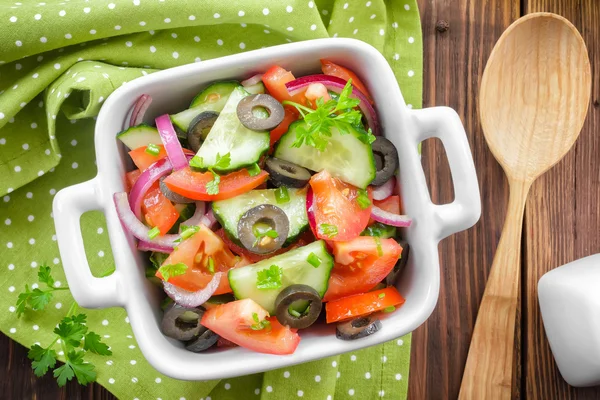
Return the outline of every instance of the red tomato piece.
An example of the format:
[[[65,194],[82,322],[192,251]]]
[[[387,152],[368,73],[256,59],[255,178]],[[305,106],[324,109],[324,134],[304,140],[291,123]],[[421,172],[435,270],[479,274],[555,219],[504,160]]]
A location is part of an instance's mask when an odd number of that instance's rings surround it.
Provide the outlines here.
[[[368,224],[372,206],[362,209],[357,200],[359,189],[332,176],[325,170],[313,175],[309,183],[312,189],[313,195],[312,213],[314,217],[314,226],[311,221],[311,228],[316,237],[330,241],[348,241],[358,237]]]
[[[395,307],[404,304],[405,300],[400,294],[395,287],[387,287],[387,288],[379,290],[346,297],[333,301],[328,302],[325,306],[326,308],[326,317],[327,323],[336,322],[356,318],[367,315],[380,311],[388,307]]]
[[[293,353],[300,342],[300,337],[294,329],[281,325],[274,317],[268,318],[271,327],[266,327],[260,330],[251,330],[249,325],[256,324],[253,317],[254,313],[261,322],[268,313],[251,299],[245,299],[224,304],[206,311],[202,317],[201,324],[225,339],[241,346],[257,352],[280,355]]]
[[[226,272],[222,276],[219,286],[214,294],[217,295],[231,292],[227,275],[229,269],[241,266],[239,258],[233,255],[221,239],[207,227],[201,224],[200,230],[187,239],[182,241],[164,262],[163,265],[182,263],[189,267],[184,274],[170,278],[168,282],[185,290],[194,292],[204,288],[212,280],[213,276],[208,269],[209,263],[209,258],[213,259],[215,272]],[[156,276],[162,280],[162,275],[157,271]]]
[[[328,289],[322,301],[329,301],[371,290],[391,272],[402,252],[402,247],[393,239],[382,239],[366,236],[360,236],[349,242],[332,242],[333,252],[335,263],[330,276]]]
[[[179,217],[179,213],[173,205],[163,194],[160,190],[157,183],[151,187],[144,197],[142,203],[142,211],[145,216],[146,222],[151,226],[158,227],[161,235],[165,235],[173,226],[177,221]]]
[[[280,102],[287,100],[302,104],[306,104],[306,100],[303,92],[297,94],[292,97],[285,86],[285,84],[296,79],[292,73],[279,66],[275,65],[264,74],[262,79],[265,86],[270,95]]]
[[[373,200],[373,205],[378,207],[388,212],[395,214],[400,214],[401,208],[401,200],[399,196],[393,195],[383,200],[377,201],[379,200]],[[372,219],[369,220],[369,225],[373,225],[376,221]]]
[[[281,123],[274,129],[270,133],[270,143],[272,148],[275,143],[287,132],[290,124],[295,121],[299,118],[299,113],[295,107],[289,105],[285,105],[284,108],[285,114],[283,119]]]
[[[321,64],[322,70],[324,74],[338,77],[347,81],[352,78],[352,85],[366,96],[369,101],[373,104],[373,100],[368,91],[366,86],[362,82],[355,73],[348,69],[325,59],[321,59]]]
[[[133,161],[136,166],[142,171],[146,170],[149,166],[158,161],[166,157],[167,155],[166,151],[163,145],[158,145],[159,150],[159,154],[155,156],[146,152],[147,146],[142,146],[130,151],[129,154]]]
[[[131,192],[130,191],[139,177],[141,175],[142,171],[138,169],[135,169],[135,170],[127,172],[126,175],[126,184],[127,192]]]
[[[208,172],[194,172],[188,167],[185,168],[174,172],[164,180],[165,183],[170,190],[188,198],[204,201],[215,201],[228,199],[250,191],[266,181],[268,173],[264,171],[255,176],[250,176],[247,170],[243,169],[220,177],[219,193],[212,195],[207,193],[206,184],[214,179],[212,173]]]

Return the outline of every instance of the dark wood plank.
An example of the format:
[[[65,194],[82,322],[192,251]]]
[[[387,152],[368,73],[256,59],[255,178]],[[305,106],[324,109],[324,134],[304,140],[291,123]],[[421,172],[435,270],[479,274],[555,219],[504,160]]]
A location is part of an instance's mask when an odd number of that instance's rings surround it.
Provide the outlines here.
[[[438,305],[430,319],[414,333],[409,388],[409,399],[453,399],[457,397],[476,315],[495,249],[499,239],[508,199],[508,188],[502,171],[487,148],[478,119],[477,96],[483,69],[494,44],[506,27],[520,15],[520,0],[419,0],[423,30],[424,48],[424,107],[447,105],[457,110],[465,126],[473,154],[480,184],[482,200],[482,218],[474,228],[444,240],[439,246],[441,267],[441,287]],[[428,142],[423,151],[424,169],[429,181],[432,200],[438,204],[452,201],[452,186],[447,165],[439,163],[443,153],[440,143],[432,145]],[[450,28],[442,33],[436,27],[440,21],[446,21]]]
[[[592,98],[586,123],[575,146],[561,162],[536,182],[532,188],[526,208],[526,277],[523,283],[523,311],[524,325],[522,338],[525,351],[523,368],[524,388],[527,399],[600,399],[600,388],[590,389],[576,389],[568,386],[561,376],[554,362],[543,327],[537,297],[537,282],[544,273],[568,262],[600,251],[600,157],[600,25],[600,3],[596,0],[526,0],[524,9],[527,13],[541,11],[555,12],[567,18],[578,28],[587,44],[592,68]]]

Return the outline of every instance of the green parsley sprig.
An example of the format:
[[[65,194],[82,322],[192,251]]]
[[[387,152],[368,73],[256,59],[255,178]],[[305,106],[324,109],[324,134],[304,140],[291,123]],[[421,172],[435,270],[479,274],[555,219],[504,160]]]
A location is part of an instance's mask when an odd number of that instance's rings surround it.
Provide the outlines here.
[[[324,151],[329,143],[328,137],[332,137],[331,128],[336,128],[340,134],[348,134],[352,128],[361,127],[362,113],[354,108],[360,104],[360,100],[351,97],[353,86],[350,78],[337,99],[331,99],[326,102],[321,97],[316,100],[316,109],[310,108],[298,103],[290,101],[284,101],[283,104],[293,106],[298,110],[305,122],[305,126],[299,126],[296,130],[296,139],[291,147],[300,147],[303,145],[308,145],[316,148],[320,151]],[[376,139],[369,129],[362,140],[370,144]]]
[[[252,317],[255,322],[256,323],[252,325],[249,327],[253,330],[261,330],[265,329],[269,330],[271,329],[271,325],[270,321],[265,319],[261,321],[259,321],[258,314],[253,312]]]
[[[168,282],[170,278],[178,276],[185,274],[188,268],[187,264],[181,263],[175,264],[168,264],[160,266],[158,270],[162,277],[165,282]]]
[[[267,268],[266,268],[257,272],[257,281],[256,285],[258,289],[266,290],[269,289],[279,289],[282,285],[283,269],[274,264]]]
[[[25,312],[28,306],[35,311],[39,311],[44,309],[49,304],[52,299],[54,292],[59,291],[69,290],[69,287],[54,287],[55,281],[51,275],[51,268],[46,265],[41,265],[38,271],[38,278],[41,283],[45,284],[46,288],[45,290],[37,288],[31,290],[27,284],[25,286],[25,291],[18,295],[16,307],[17,316],[20,317]]]

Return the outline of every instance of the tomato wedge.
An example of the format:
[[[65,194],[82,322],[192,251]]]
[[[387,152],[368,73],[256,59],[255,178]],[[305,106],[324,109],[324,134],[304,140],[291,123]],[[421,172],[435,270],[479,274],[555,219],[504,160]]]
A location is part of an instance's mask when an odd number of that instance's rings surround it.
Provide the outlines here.
[[[372,206],[362,209],[357,199],[359,195],[359,189],[332,176],[325,170],[313,176],[309,182],[313,192],[313,202],[309,209],[309,214],[315,215],[313,220],[310,216],[311,228],[316,237],[330,241],[348,241],[358,237],[368,224]]]
[[[280,355],[293,353],[300,342],[300,337],[294,329],[281,325],[275,317],[268,318],[271,327],[266,327],[260,330],[251,330],[247,321],[256,324],[252,314],[256,314],[258,321],[265,320],[266,311],[251,299],[244,299],[220,305],[205,312],[200,323],[225,339],[238,345],[257,352]]]
[[[348,69],[325,59],[321,59],[321,67],[324,74],[338,77],[347,81],[352,78],[352,85],[366,96],[369,101],[373,104],[373,100],[368,91],[366,86],[362,82],[355,73]]]
[[[332,242],[333,252],[335,263],[330,276],[328,289],[322,301],[329,301],[371,290],[391,272],[402,252],[402,247],[393,239],[383,239],[366,236],[360,236],[349,242]]]
[[[241,265],[238,257],[234,256],[221,239],[207,227],[201,224],[200,230],[187,239],[181,242],[178,246],[169,256],[162,265],[182,263],[189,267],[184,274],[170,278],[168,282],[185,290],[194,292],[204,288],[212,280],[213,276],[208,269],[209,263],[209,258],[213,259],[215,272],[226,272],[230,269]],[[231,292],[228,279],[227,274],[223,274],[218,287],[214,294],[217,295]],[[159,279],[163,279],[161,274],[157,271],[156,275]]]
[[[131,192],[130,191],[139,177],[141,175],[142,171],[138,169],[136,169],[126,173],[126,184],[127,192]]]
[[[166,157],[167,155],[166,151],[163,145],[158,145],[159,151],[158,155],[153,155],[146,152],[147,146],[142,146],[130,151],[129,154],[133,161],[136,166],[142,171],[146,170],[149,166],[158,161]]]
[[[336,322],[363,316],[391,307],[395,307],[404,304],[405,300],[400,294],[395,287],[389,287],[379,290],[346,297],[333,301],[329,302],[325,305],[326,311],[326,319],[327,323]]]
[[[378,207],[388,212],[395,214],[400,214],[401,206],[401,200],[399,196],[394,195],[380,201],[374,200],[373,205]],[[372,219],[369,220],[369,225],[373,225],[376,221]]]
[[[287,100],[302,104],[306,104],[305,94],[301,92],[291,97],[285,85],[285,84],[296,79],[292,73],[279,66],[275,65],[264,74],[262,80],[270,95],[280,102]]]
[[[289,105],[285,105],[284,108],[285,114],[283,119],[281,123],[274,129],[270,133],[270,141],[271,147],[287,132],[290,124],[295,121],[299,118],[299,114],[296,108]]]
[[[169,232],[169,231],[177,221],[180,214],[170,201],[166,198],[160,190],[157,183],[151,187],[151,188],[145,195],[142,202],[142,211],[148,224],[159,229],[161,236]]]
[[[185,168],[174,172],[164,180],[168,188],[174,192],[191,199],[206,201],[215,201],[228,199],[250,191],[266,181],[268,174],[264,170],[255,176],[250,176],[247,170],[243,169],[220,177],[219,193],[212,195],[207,193],[206,184],[214,179],[211,172],[194,172],[188,167]]]

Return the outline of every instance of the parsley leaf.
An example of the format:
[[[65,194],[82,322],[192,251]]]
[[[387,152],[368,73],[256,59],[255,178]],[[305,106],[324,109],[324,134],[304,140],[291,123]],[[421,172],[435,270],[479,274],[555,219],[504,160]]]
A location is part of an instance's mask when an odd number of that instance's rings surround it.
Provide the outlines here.
[[[264,228],[259,225],[261,224],[255,224],[253,228],[253,233],[256,239],[253,245],[254,246],[256,246],[260,244],[263,239],[263,238],[268,237],[274,239],[279,237],[278,232],[271,227],[265,224],[263,224],[267,226]]]
[[[52,291],[43,291],[37,288],[31,292],[29,296],[28,303],[33,310],[43,310],[46,306],[51,301],[52,297]]]
[[[150,257],[150,261],[155,270],[158,270],[160,267],[168,257],[169,255],[165,253],[155,252],[153,252]]]
[[[283,270],[279,266],[272,264],[270,268],[266,268],[257,272],[257,281],[256,285],[258,289],[266,290],[269,289],[279,289],[282,285],[282,280]]]
[[[213,175],[213,180],[208,182],[206,185],[206,188],[207,194],[211,195],[215,195],[219,193],[220,176],[211,169],[210,170],[210,171]]]
[[[84,350],[89,351],[96,354],[103,355],[112,355],[112,352],[105,343],[102,343],[99,335],[94,332],[89,332],[85,335],[84,342]]]
[[[82,385],[86,385],[91,382],[95,381],[96,377],[96,373],[92,364],[82,361],[85,353],[82,351],[71,350],[67,355],[65,364],[54,370],[54,376],[57,380],[59,386],[63,386],[75,376],[78,382]]]
[[[187,264],[181,263],[172,264],[162,265],[157,271],[162,275],[164,281],[168,282],[169,278],[184,275],[188,268]]]
[[[271,324],[270,321],[266,320],[259,321],[257,313],[252,313],[252,317],[255,322],[257,322],[249,327],[253,330],[261,330],[266,328],[269,329],[271,328]]]
[[[371,200],[369,199],[368,192],[364,189],[358,189],[358,195],[356,198],[357,203],[358,203],[360,208],[364,210],[371,206]]]
[[[39,268],[38,274],[38,278],[41,283],[45,283],[48,287],[53,287],[55,281],[51,275],[51,269],[49,266],[45,265],[41,265]]]
[[[335,237],[338,233],[338,228],[334,225],[329,224],[325,223],[323,223],[319,225],[319,233],[326,236],[330,238]]]
[[[196,225],[189,226],[185,225],[180,225],[180,229],[181,233],[180,235],[183,240],[184,240],[190,237],[196,233],[200,230],[200,227]]]
[[[222,156],[218,153],[217,152],[216,160],[215,164],[212,166],[213,168],[222,169],[228,168],[231,162],[231,157],[230,152],[229,152]]]
[[[86,325],[84,325],[86,317],[84,314],[80,314],[72,317],[65,317],[53,331],[67,346],[78,347],[80,346],[85,334],[87,333],[88,329]]]
[[[52,349],[47,348],[45,349],[40,346],[36,344],[31,347],[28,353],[28,358],[32,360],[32,367],[36,376],[40,377],[46,374],[49,369],[55,367],[56,361],[57,353]]]

